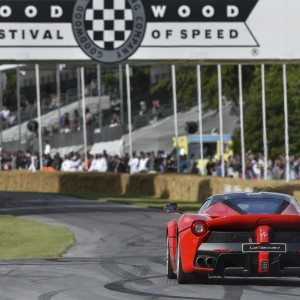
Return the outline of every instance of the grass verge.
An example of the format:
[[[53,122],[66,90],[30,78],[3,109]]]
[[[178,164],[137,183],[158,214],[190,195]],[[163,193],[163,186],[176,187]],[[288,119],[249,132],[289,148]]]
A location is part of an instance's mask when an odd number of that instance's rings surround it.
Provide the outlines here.
[[[171,200],[161,199],[149,197],[137,198],[130,198],[123,196],[111,196],[107,197],[100,194],[79,194],[75,195],[72,196],[74,196],[81,199],[102,201],[118,203],[124,204],[135,205],[143,207],[151,208],[162,209],[166,203],[172,202]],[[189,202],[182,200],[180,201],[176,201],[181,211],[195,212],[199,210],[200,206],[200,204],[195,202]]]
[[[0,259],[19,259],[42,258],[53,258],[60,257],[69,248],[75,244],[75,240],[73,234],[63,227],[44,224],[39,222],[28,220],[21,217],[5,216],[0,216]]]

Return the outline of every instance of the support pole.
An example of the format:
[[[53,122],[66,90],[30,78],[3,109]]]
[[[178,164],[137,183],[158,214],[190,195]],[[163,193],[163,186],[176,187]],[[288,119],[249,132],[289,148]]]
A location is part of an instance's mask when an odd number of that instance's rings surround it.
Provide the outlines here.
[[[261,75],[262,95],[262,109],[263,129],[263,139],[264,159],[264,173],[263,175],[264,179],[267,179],[268,165],[268,153],[267,136],[266,117],[266,105],[265,86],[265,66],[263,63],[261,66]]]
[[[101,137],[102,137],[102,130],[103,124],[102,117],[103,109],[102,105],[101,90],[101,66],[98,62],[97,67],[97,87],[98,101],[98,109],[99,115],[98,119],[99,123],[99,129]]]
[[[133,157],[133,147],[132,130],[132,118],[131,113],[132,115],[131,108],[131,94],[130,75],[130,69],[128,64],[126,64],[126,75],[127,93],[127,102],[128,118],[128,122],[129,140],[129,153],[131,160]]]
[[[16,72],[16,84],[17,102],[17,112],[18,128],[19,146],[20,151],[22,147],[21,142],[22,137],[21,134],[21,102],[20,85],[20,69],[21,68],[17,67]]]
[[[42,135],[42,131],[41,112],[41,107],[40,88],[40,76],[39,65],[37,64],[35,64],[35,68],[36,86],[36,95],[37,103],[38,121],[38,139],[39,151],[40,169],[41,171],[43,168],[43,154]]]
[[[284,125],[285,131],[285,145],[286,165],[286,181],[290,181],[290,166],[289,161],[290,163],[289,150],[289,134],[288,115],[288,105],[287,78],[287,71],[286,64],[283,64],[282,69],[283,67],[283,80],[284,100],[284,113],[285,127]]]
[[[77,92],[78,108],[78,113],[80,113],[81,107],[81,81],[80,77],[81,77],[80,73],[80,69],[78,66],[77,71]]]
[[[57,96],[58,110],[58,118],[60,124],[61,116],[61,87],[60,70],[60,65],[56,65],[56,92]]]
[[[202,110],[202,97],[201,78],[201,66],[199,65],[198,64],[196,69],[197,73],[197,85],[198,105],[198,109],[199,129],[199,138],[200,152],[201,168],[200,172],[203,176],[204,174],[204,166],[202,165],[203,163],[204,158],[203,145],[203,129]]]
[[[239,63],[238,68],[239,88],[239,102],[240,122],[240,135],[241,151],[241,155],[242,175],[242,179],[245,179],[246,162],[245,161],[245,147],[244,128],[244,119],[243,100],[243,84],[242,71],[242,67]]]
[[[121,64],[119,66],[119,88],[120,106],[120,117],[122,129],[123,129],[124,125],[124,100],[123,83],[123,68]]]
[[[173,106],[174,122],[175,140],[176,159],[177,167],[177,173],[181,172],[180,171],[179,160],[179,155],[178,138],[179,134],[178,133],[178,125],[177,106],[177,94],[176,75],[176,69],[175,65],[172,65],[171,67],[172,77],[172,81],[173,99]]]
[[[85,67],[81,67],[80,69],[81,81],[81,87],[82,105],[82,114],[83,132],[84,156],[85,166],[87,169],[87,137],[86,120],[86,116],[85,112],[86,110],[85,93],[84,94],[85,87],[84,68]]]
[[[219,101],[219,123],[220,131],[219,129],[220,141],[221,159],[221,176],[224,177],[225,177],[225,168],[224,151],[224,147],[223,134],[224,136],[223,129],[223,116],[222,97],[222,82],[221,65],[219,65],[217,66],[218,72],[218,83]]]

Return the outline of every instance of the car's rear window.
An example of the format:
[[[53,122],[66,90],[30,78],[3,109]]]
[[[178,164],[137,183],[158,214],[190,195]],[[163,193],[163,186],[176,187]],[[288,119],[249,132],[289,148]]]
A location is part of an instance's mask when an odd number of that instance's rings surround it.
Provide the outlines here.
[[[230,193],[226,194],[216,195],[208,199],[203,205],[200,209],[200,213],[205,210],[214,205],[218,203],[222,203],[228,206],[241,214],[281,214],[290,204],[294,206],[299,212],[300,208],[296,200],[292,197],[284,194],[268,193]]]
[[[244,198],[241,199],[227,200],[226,199],[225,204],[229,204],[232,208],[236,207],[241,213],[248,214],[277,214],[282,212],[289,204],[289,202],[285,200],[281,199],[254,199],[248,198],[242,199]]]

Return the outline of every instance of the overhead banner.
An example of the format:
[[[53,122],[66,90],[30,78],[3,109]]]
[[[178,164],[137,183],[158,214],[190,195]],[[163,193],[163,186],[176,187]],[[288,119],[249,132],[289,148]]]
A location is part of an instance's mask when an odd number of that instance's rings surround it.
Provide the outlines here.
[[[300,60],[300,1],[290,0],[128,0],[8,0],[4,1],[0,0],[0,60],[8,62],[17,61],[23,62],[34,61],[83,61],[92,59],[104,63],[117,63],[125,60],[138,61],[169,60],[236,61],[265,61]]]

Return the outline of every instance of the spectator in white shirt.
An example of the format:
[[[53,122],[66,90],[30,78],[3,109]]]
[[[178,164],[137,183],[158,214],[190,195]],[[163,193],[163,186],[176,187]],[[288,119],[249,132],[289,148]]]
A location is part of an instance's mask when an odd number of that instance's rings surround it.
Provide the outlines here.
[[[66,172],[74,172],[78,171],[81,165],[81,161],[80,159],[76,160],[73,159],[73,153],[69,155],[66,155],[64,161],[62,163],[61,167],[61,171]]]
[[[102,173],[107,172],[108,168],[108,165],[106,157],[102,155],[96,155],[96,156],[92,161],[91,165],[88,171],[91,172],[100,172]]]
[[[4,120],[7,120],[10,114],[10,110],[5,106],[4,106],[0,113]]]
[[[128,165],[130,168],[130,172],[131,174],[135,174],[139,172],[139,159],[136,154],[136,152],[133,152],[133,157],[129,160]]]
[[[49,141],[47,140],[45,140],[44,155],[50,155],[51,151],[51,147]]]
[[[148,172],[148,164],[149,158],[145,156],[145,153],[143,152],[140,153],[140,158],[139,162],[138,171],[140,173],[144,173]]]
[[[107,160],[106,157],[101,155],[99,159],[97,161],[97,171],[102,173],[107,172],[108,168]]]

